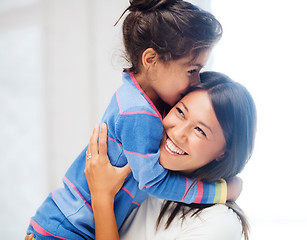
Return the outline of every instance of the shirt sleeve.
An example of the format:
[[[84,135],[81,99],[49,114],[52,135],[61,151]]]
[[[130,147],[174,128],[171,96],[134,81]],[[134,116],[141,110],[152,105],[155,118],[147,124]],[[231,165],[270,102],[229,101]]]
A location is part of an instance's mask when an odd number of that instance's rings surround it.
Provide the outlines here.
[[[146,191],[148,194],[158,198],[174,201],[178,201],[188,203],[225,203],[227,191],[226,184],[224,180],[209,183],[203,182],[199,182],[191,187],[193,180],[175,172],[164,169],[159,162],[159,157],[160,153],[159,148],[162,137],[163,130],[163,126],[160,118],[149,114],[121,114],[116,121],[116,138],[122,143],[124,153],[131,168],[134,177],[139,184],[139,189]]]

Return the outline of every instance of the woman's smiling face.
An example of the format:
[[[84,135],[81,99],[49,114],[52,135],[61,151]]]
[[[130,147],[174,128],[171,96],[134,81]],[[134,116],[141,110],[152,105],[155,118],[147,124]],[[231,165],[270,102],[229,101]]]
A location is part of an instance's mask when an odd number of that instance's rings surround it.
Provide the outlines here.
[[[222,129],[216,117],[208,92],[204,90],[198,90],[188,94],[177,103],[163,120],[164,133],[160,148],[160,164],[166,169],[183,172],[188,174],[222,156],[224,152],[225,140]]]

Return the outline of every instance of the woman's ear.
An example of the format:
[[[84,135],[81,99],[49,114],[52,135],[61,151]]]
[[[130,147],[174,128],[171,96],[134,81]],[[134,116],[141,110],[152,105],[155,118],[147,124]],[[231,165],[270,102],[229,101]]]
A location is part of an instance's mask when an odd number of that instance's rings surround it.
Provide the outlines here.
[[[148,48],[143,52],[142,57],[142,64],[145,69],[149,69],[153,64],[155,64],[158,58],[158,55],[156,51],[152,48]]]

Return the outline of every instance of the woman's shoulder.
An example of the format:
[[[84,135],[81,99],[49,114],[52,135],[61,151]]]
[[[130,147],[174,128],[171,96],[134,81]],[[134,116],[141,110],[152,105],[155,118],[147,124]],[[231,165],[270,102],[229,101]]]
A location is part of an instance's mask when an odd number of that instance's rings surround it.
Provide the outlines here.
[[[133,211],[124,224],[121,230],[121,239],[125,240],[136,239],[157,239],[161,240],[168,239],[166,240],[174,239],[178,240],[189,239],[198,240],[202,239],[211,240],[240,240],[242,233],[242,227],[236,213],[225,205],[221,204],[217,204],[211,207],[205,209],[198,214],[193,216],[193,212],[188,213],[182,222],[181,215],[177,215],[169,227],[166,230],[164,227],[168,217],[171,212],[171,208],[161,220],[160,226],[156,230],[156,222],[160,212],[161,207],[164,201],[153,197],[148,197],[141,205],[138,209]]]
[[[241,223],[239,218],[237,214],[230,208],[224,204],[216,204],[212,206],[204,209],[197,214],[196,215],[194,211],[189,212],[186,216],[184,222],[183,220],[183,225],[187,225],[191,224],[188,222],[197,222],[200,224],[204,224],[213,223],[211,224],[219,223],[220,227],[221,225],[230,226],[228,225],[237,226],[241,229]],[[149,209],[153,209],[155,210],[160,209],[163,204],[164,200],[149,196],[147,200],[144,202],[143,207]],[[173,211],[169,208],[169,212]],[[188,209],[190,208],[186,207],[188,211]]]
[[[198,215],[194,216],[191,215],[186,218],[183,223],[181,235],[185,237],[192,236],[196,236],[192,239],[200,239],[205,236],[209,240],[229,239],[230,240],[241,239],[242,233],[242,226],[237,214],[230,208],[223,204],[216,204],[213,206],[205,209],[201,211]]]
[[[169,227],[168,231],[171,232],[176,233],[176,239],[202,239],[206,236],[206,240],[240,240],[242,236],[242,226],[238,216],[233,210],[224,204],[216,204],[211,207],[206,208],[194,215],[194,211],[189,212],[186,216],[182,222],[180,214],[175,218],[173,223]],[[149,197],[146,202],[146,207],[154,211],[159,211],[160,210],[164,200],[158,199],[153,197]],[[164,224],[167,218],[163,218],[161,223]],[[171,212],[171,208],[168,213],[169,215]],[[163,235],[166,234],[164,229]]]
[[[238,219],[237,214],[230,208],[224,204],[216,204],[212,206],[204,209],[200,214],[200,217],[206,219],[217,218],[221,216],[231,219]]]

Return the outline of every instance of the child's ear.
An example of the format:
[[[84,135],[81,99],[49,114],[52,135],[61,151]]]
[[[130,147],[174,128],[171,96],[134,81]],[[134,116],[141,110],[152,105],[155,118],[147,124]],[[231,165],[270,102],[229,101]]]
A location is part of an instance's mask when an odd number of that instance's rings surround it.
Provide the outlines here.
[[[143,52],[142,57],[142,65],[143,65],[145,69],[149,69],[153,64],[155,64],[158,58],[158,55],[156,51],[152,48],[148,48]]]

